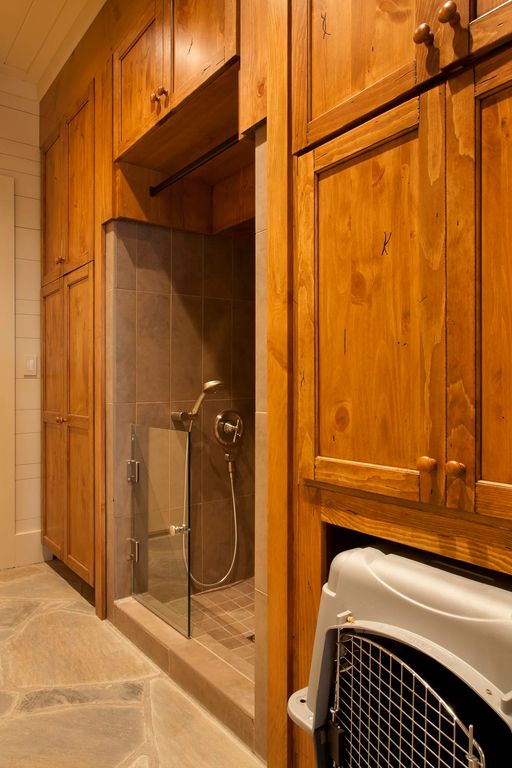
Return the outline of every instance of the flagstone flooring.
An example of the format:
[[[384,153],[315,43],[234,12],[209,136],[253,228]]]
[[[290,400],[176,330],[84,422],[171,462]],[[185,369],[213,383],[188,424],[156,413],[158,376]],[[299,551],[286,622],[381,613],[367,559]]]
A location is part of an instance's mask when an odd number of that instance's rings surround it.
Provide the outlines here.
[[[149,660],[109,623],[98,620],[91,605],[47,563],[29,567],[0,571],[0,768],[192,768],[201,765],[210,768],[261,768],[262,763],[233,736],[186,695]]]

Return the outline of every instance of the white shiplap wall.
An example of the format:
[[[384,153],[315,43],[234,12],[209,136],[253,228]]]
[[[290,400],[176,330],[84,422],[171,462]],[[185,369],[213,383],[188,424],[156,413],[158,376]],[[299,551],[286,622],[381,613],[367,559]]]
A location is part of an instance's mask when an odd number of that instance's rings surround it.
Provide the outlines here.
[[[40,389],[40,164],[38,144],[39,118],[36,86],[0,75],[0,174],[14,178],[15,207],[15,275],[16,393],[15,432],[16,499],[15,506],[16,536],[16,564],[20,565],[43,560],[43,550],[40,543],[41,516]],[[25,376],[24,365],[26,355],[36,355],[38,360],[37,378]],[[9,510],[0,510],[1,514],[8,514]]]

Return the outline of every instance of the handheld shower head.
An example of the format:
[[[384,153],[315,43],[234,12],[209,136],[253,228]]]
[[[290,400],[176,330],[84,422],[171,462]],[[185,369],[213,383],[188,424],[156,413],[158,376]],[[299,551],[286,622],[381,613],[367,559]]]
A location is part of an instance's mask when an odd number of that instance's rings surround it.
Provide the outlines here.
[[[208,394],[215,394],[224,387],[224,382],[221,380],[211,380],[204,383],[203,390],[197,399],[189,415],[193,417],[197,415],[204,399]]]

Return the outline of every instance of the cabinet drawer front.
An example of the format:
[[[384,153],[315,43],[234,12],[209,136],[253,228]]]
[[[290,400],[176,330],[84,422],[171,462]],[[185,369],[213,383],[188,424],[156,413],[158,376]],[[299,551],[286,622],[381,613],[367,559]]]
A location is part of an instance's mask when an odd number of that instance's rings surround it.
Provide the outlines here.
[[[437,89],[341,137],[317,152],[313,179],[303,191],[312,197],[309,225],[316,230],[314,238],[303,263],[308,303],[314,302],[313,323],[315,331],[310,340],[308,371],[316,382],[308,404],[315,462],[311,469],[315,478],[398,497],[440,503],[444,494],[445,376],[446,341],[445,336],[445,161],[443,140],[432,143],[432,136],[442,137],[444,122],[444,89]],[[423,482],[416,464],[421,456],[435,457],[434,470],[428,482]],[[307,226],[305,217],[299,226]]]

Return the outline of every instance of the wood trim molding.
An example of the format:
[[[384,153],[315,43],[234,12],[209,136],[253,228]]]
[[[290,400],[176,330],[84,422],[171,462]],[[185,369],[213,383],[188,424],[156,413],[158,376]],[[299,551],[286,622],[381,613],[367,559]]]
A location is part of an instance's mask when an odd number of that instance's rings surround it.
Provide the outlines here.
[[[0,479],[2,490],[2,512],[0,516],[0,568],[9,568],[15,566],[15,249],[14,178],[0,175],[0,239],[2,246],[0,253],[0,266],[2,277],[0,284],[0,326],[2,330],[0,337],[0,358],[2,362],[2,381],[0,385],[0,426],[2,437],[0,445]]]
[[[271,640],[268,665],[268,768],[285,768],[290,765],[291,729],[286,710],[288,696],[291,691],[290,557],[291,505],[291,426],[292,422],[291,381],[291,268],[292,262],[291,190],[291,165],[289,119],[289,28],[290,0],[276,0],[269,5],[268,160],[268,336],[268,529],[271,534],[268,538],[268,636]]]

